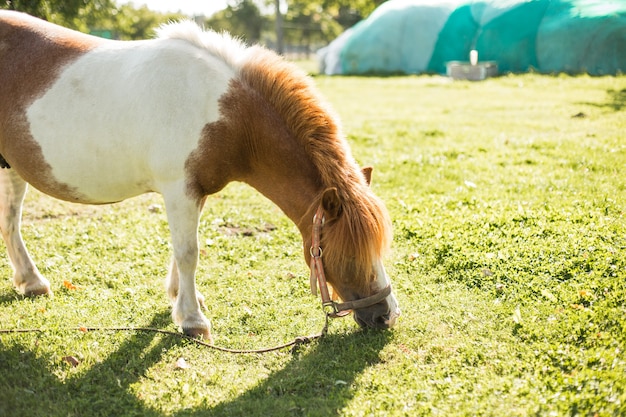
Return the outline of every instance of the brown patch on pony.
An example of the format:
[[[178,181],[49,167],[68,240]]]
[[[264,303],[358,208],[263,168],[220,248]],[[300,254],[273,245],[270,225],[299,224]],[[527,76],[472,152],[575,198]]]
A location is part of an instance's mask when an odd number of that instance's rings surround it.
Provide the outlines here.
[[[341,214],[332,219],[328,219],[322,234],[325,264],[329,270],[328,280],[331,284],[343,281],[359,285],[361,294],[369,295],[371,281],[375,278],[373,268],[375,260],[382,257],[389,246],[391,234],[391,223],[385,206],[371,191],[364,175],[355,162],[333,110],[322,99],[310,78],[292,64],[273,53],[260,47],[254,47],[248,53],[249,60],[240,69],[240,81],[261,96],[278,115],[295,140],[302,146],[318,172],[323,191],[333,187],[337,189],[337,194],[341,207]],[[316,199],[318,203],[322,196],[321,192]]]
[[[187,192],[194,199],[218,191],[231,181],[240,181],[249,184],[274,202],[297,224],[311,205],[311,196],[317,195],[321,186],[317,172],[309,158],[293,135],[287,130],[284,122],[264,97],[237,78],[230,80],[228,91],[219,98],[220,119],[205,126],[201,134],[199,145],[189,156],[185,165],[187,177]]]
[[[27,182],[53,196],[76,202],[82,198],[68,186],[57,182],[52,175],[52,169],[46,161],[41,148],[31,135],[26,113],[29,106],[50,88],[65,66],[90,50],[101,44],[104,40],[55,25],[22,13],[7,11],[0,11],[0,147],[0,153],[6,160]]]

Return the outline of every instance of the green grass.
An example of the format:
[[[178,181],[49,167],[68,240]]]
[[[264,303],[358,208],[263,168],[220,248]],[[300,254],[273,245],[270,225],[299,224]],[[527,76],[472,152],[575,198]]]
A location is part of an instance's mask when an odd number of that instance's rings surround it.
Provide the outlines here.
[[[105,332],[83,333],[66,329],[80,325],[149,326],[175,330],[162,284],[171,251],[161,197],[148,195],[113,206],[85,207],[56,202],[32,191],[27,198],[23,229],[25,240],[41,270],[51,280],[56,297],[30,299],[16,295],[8,278],[0,283],[0,328],[44,328],[44,333],[0,335],[0,415],[23,416],[291,416],[431,415],[436,416],[616,416],[626,414],[626,161],[626,77],[554,77],[529,74],[491,79],[480,83],[452,82],[440,77],[338,78],[316,77],[316,82],[343,118],[345,132],[359,163],[375,165],[373,189],[386,201],[394,223],[394,247],[387,263],[403,313],[396,329],[386,332],[362,331],[349,319],[332,321],[328,337],[292,352],[237,356],[202,348],[190,342],[160,335]],[[320,330],[323,320],[318,301],[308,294],[308,275],[297,230],[277,208],[245,185],[232,184],[223,192],[208,199],[200,230],[202,249],[197,283],[206,297],[216,344],[237,348],[269,346]],[[81,362],[74,368],[62,359],[71,355]],[[0,275],[12,275],[5,258]],[[186,359],[188,369],[177,368],[178,358]],[[79,289],[67,290],[62,281],[71,281]]]

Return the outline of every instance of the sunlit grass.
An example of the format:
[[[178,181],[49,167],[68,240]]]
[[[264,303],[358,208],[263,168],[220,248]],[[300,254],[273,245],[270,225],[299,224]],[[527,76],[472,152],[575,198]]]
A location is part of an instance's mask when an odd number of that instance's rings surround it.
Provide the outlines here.
[[[623,415],[626,411],[626,226],[624,218],[626,203],[626,78],[557,77],[525,75],[497,78],[478,83],[452,82],[442,77],[340,78],[315,77],[316,83],[338,111],[358,162],[375,166],[373,188],[388,205],[394,224],[394,249],[387,263],[403,312],[397,328],[389,332],[363,332],[349,319],[332,322],[329,337],[292,352],[239,356],[210,351],[187,342],[150,334],[77,332],[67,328],[85,325],[153,326],[174,331],[162,283],[172,251],[161,198],[150,194],[114,206],[92,207],[60,203],[31,191],[26,201],[23,230],[25,240],[41,270],[51,280],[56,297],[31,299],[18,296],[12,288],[6,256],[0,273],[8,278],[0,282],[0,328],[45,328],[43,333],[0,336],[0,415],[32,416],[103,415],[313,415],[520,415]],[[318,331],[324,323],[318,302],[308,292],[308,274],[297,229],[276,207],[245,185],[233,184],[207,202],[200,229],[201,257],[197,283],[206,297],[216,344],[244,348],[268,346]],[[175,366],[181,356],[190,365],[186,370]],[[63,357],[76,357],[80,364],[73,368]],[[67,289],[62,282],[72,282],[78,289]]]

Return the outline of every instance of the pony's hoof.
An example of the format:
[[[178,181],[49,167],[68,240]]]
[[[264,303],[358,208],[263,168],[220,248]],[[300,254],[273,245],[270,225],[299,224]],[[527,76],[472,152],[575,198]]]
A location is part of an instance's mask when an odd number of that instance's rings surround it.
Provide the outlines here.
[[[45,282],[36,282],[38,283],[28,284],[24,283],[18,286],[17,287],[18,291],[26,296],[33,297],[38,296],[47,295],[51,297],[53,296],[53,292],[51,291],[49,283]]]
[[[211,334],[209,328],[199,328],[183,328],[183,333],[187,336],[194,338],[201,339],[209,343],[213,343],[213,339]]]
[[[53,297],[53,293],[49,287],[43,286],[41,287],[34,288],[32,289],[28,289],[25,293],[26,296],[32,296],[32,297],[45,295],[51,297]]]

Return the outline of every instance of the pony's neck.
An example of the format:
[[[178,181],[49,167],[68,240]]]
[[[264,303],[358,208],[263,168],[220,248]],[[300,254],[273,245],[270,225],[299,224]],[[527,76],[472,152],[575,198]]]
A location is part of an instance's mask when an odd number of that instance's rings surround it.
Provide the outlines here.
[[[303,150],[296,142],[285,136],[286,132],[278,130],[272,133],[262,134],[255,139],[255,153],[251,155],[253,168],[243,180],[272,201],[286,214],[299,229],[304,238],[310,234],[312,217],[315,210],[315,203],[322,190],[319,174]]]
[[[200,153],[192,160],[198,162],[195,166],[199,190],[205,195],[218,191],[228,182],[235,180],[247,183],[275,203],[298,227],[304,238],[310,234],[311,222],[307,215],[313,216],[316,200],[323,190],[322,175],[300,140],[294,137],[281,116],[264,98],[241,82],[232,82],[227,93],[220,98],[220,110],[222,119],[206,126]]]
[[[304,238],[309,235],[311,228],[310,219],[304,221],[304,217],[310,212],[312,217],[315,210],[314,203],[323,190],[321,176],[319,171],[300,142],[294,138],[283,122],[281,118],[276,115],[273,110],[262,103],[255,102],[258,97],[248,97],[250,109],[254,109],[245,120],[246,128],[242,130],[241,140],[244,145],[248,168],[246,173],[239,179],[250,185],[277,205],[298,227]]]

